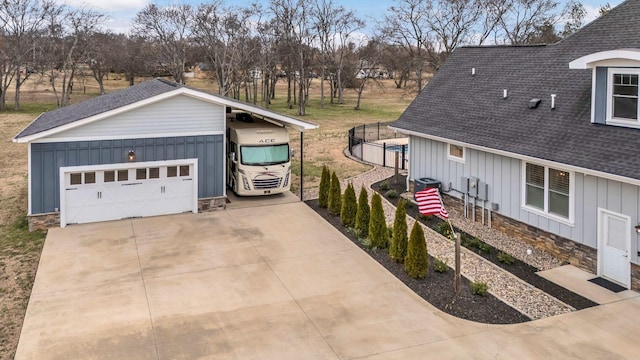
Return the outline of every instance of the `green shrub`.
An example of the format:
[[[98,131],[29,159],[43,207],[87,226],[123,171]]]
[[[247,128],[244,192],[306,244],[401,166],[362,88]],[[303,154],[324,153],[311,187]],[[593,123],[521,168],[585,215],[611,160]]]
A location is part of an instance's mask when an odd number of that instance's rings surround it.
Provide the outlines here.
[[[452,239],[452,231],[451,227],[448,222],[439,222],[436,226],[435,230],[442,235],[448,238],[448,239]]]
[[[351,183],[349,183],[344,193],[341,210],[340,212],[342,224],[349,228],[355,228],[357,208],[358,207],[356,198],[355,191]]]
[[[425,277],[428,269],[428,254],[423,230],[421,226],[418,222],[414,222],[413,226],[408,242],[407,254],[405,258],[404,265],[405,270],[410,277],[420,279]]]
[[[479,281],[477,282],[471,282],[470,285],[471,290],[474,295],[485,296],[488,292],[488,286],[486,282]]]
[[[368,195],[366,190],[363,185],[361,189],[358,200],[358,206],[356,216],[356,223],[355,227],[361,237],[366,238],[368,237],[368,232],[370,216],[370,209],[368,201]]]
[[[434,262],[434,271],[438,272],[439,273],[444,273],[448,272],[449,268],[449,267],[446,262],[443,261],[437,258],[436,258]]]
[[[479,241],[480,243],[478,247],[479,251],[479,252],[486,253],[490,253],[491,251],[491,246],[487,244],[480,241]]]
[[[379,185],[379,189],[382,191],[385,191],[390,189],[389,184],[387,180],[383,180]]]
[[[331,176],[330,189],[329,187],[328,210],[330,214],[336,215],[340,215],[341,206],[342,198],[341,200],[342,195],[339,180],[334,171]]]
[[[326,208],[328,207],[328,203],[330,183],[330,174],[329,169],[325,166],[323,166],[322,171],[321,179],[319,187],[319,192],[318,205],[321,207]]]
[[[510,265],[514,263],[515,262],[515,258],[511,255],[507,253],[500,251],[497,256],[498,261],[499,261],[505,264]]]
[[[387,248],[389,240],[388,231],[383,210],[381,196],[376,192],[372,197],[368,236],[373,246],[380,249]]]
[[[405,207],[406,201],[401,199],[398,203],[396,209],[394,222],[389,251],[391,259],[399,263],[403,262],[407,252],[408,234],[408,228],[406,220],[406,212]]]
[[[385,195],[387,198],[394,199],[398,197],[398,193],[395,189],[391,189],[386,192]]]

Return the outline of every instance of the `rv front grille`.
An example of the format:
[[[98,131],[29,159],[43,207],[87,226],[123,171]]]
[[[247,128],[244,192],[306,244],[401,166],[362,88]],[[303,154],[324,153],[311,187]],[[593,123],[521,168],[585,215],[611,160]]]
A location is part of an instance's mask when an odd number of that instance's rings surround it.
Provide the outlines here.
[[[272,189],[279,188],[282,179],[280,178],[272,178],[270,179],[255,179],[253,180],[253,184],[255,189]]]

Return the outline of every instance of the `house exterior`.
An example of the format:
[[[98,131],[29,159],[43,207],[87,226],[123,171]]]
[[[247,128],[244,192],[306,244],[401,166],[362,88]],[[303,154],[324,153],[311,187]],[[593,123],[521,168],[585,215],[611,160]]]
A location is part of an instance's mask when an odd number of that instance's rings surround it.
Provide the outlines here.
[[[197,90],[162,79],[154,79],[113,93],[94,98],[84,102],[41,114],[14,138],[14,142],[28,143],[28,216],[31,229],[70,224],[209,210],[224,207],[226,198],[225,149],[226,113],[228,108],[238,109],[266,118],[302,132],[318,126],[255,106]]]
[[[638,100],[638,81],[640,70],[640,0],[628,0],[564,40],[553,45],[464,47],[456,50],[392,128],[409,135],[409,187],[417,179],[428,177],[442,181],[446,206],[467,207],[467,216],[491,216],[492,226],[548,251],[570,263],[632,289],[640,289],[640,190],[640,108]]]

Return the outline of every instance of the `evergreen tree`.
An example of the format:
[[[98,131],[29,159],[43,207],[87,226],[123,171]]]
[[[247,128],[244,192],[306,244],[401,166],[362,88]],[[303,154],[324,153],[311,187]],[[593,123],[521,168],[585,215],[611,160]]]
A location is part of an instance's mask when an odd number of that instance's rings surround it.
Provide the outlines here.
[[[423,230],[418,221],[416,221],[413,226],[409,239],[407,253],[404,264],[405,270],[410,277],[420,279],[424,278],[428,269],[428,256],[425,238]]]
[[[331,176],[331,180],[330,184],[328,202],[328,207],[329,213],[335,215],[339,215],[340,213],[342,200],[341,197],[342,196],[339,179],[338,178],[334,171]]]
[[[370,216],[370,209],[368,201],[368,195],[366,189],[362,185],[358,200],[358,206],[356,214],[356,222],[355,226],[356,230],[360,237],[364,238],[368,237],[369,222]]]
[[[326,208],[328,207],[328,203],[330,183],[330,174],[329,170],[326,165],[323,166],[320,184],[319,187],[319,192],[318,205],[321,207]]]
[[[377,192],[372,196],[369,226],[369,238],[373,247],[382,249],[387,248],[389,240],[388,228],[386,224],[384,210],[383,210],[381,197]]]
[[[395,215],[393,230],[389,251],[391,258],[396,262],[403,262],[407,252],[408,230],[406,219],[405,201],[401,198],[398,202]]]
[[[353,228],[355,227],[357,208],[358,206],[354,188],[350,182],[346,189],[342,200],[341,215],[341,220],[343,225],[349,228]]]

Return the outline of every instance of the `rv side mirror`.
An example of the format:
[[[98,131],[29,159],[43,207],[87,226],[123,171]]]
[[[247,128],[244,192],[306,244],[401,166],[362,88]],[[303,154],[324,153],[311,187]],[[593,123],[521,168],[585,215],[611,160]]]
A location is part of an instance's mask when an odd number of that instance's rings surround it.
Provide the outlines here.
[[[291,149],[290,152],[290,156],[292,159],[295,155],[295,149]]]
[[[234,160],[235,160],[235,153],[233,152],[232,152],[228,153],[228,155],[229,159]]]

